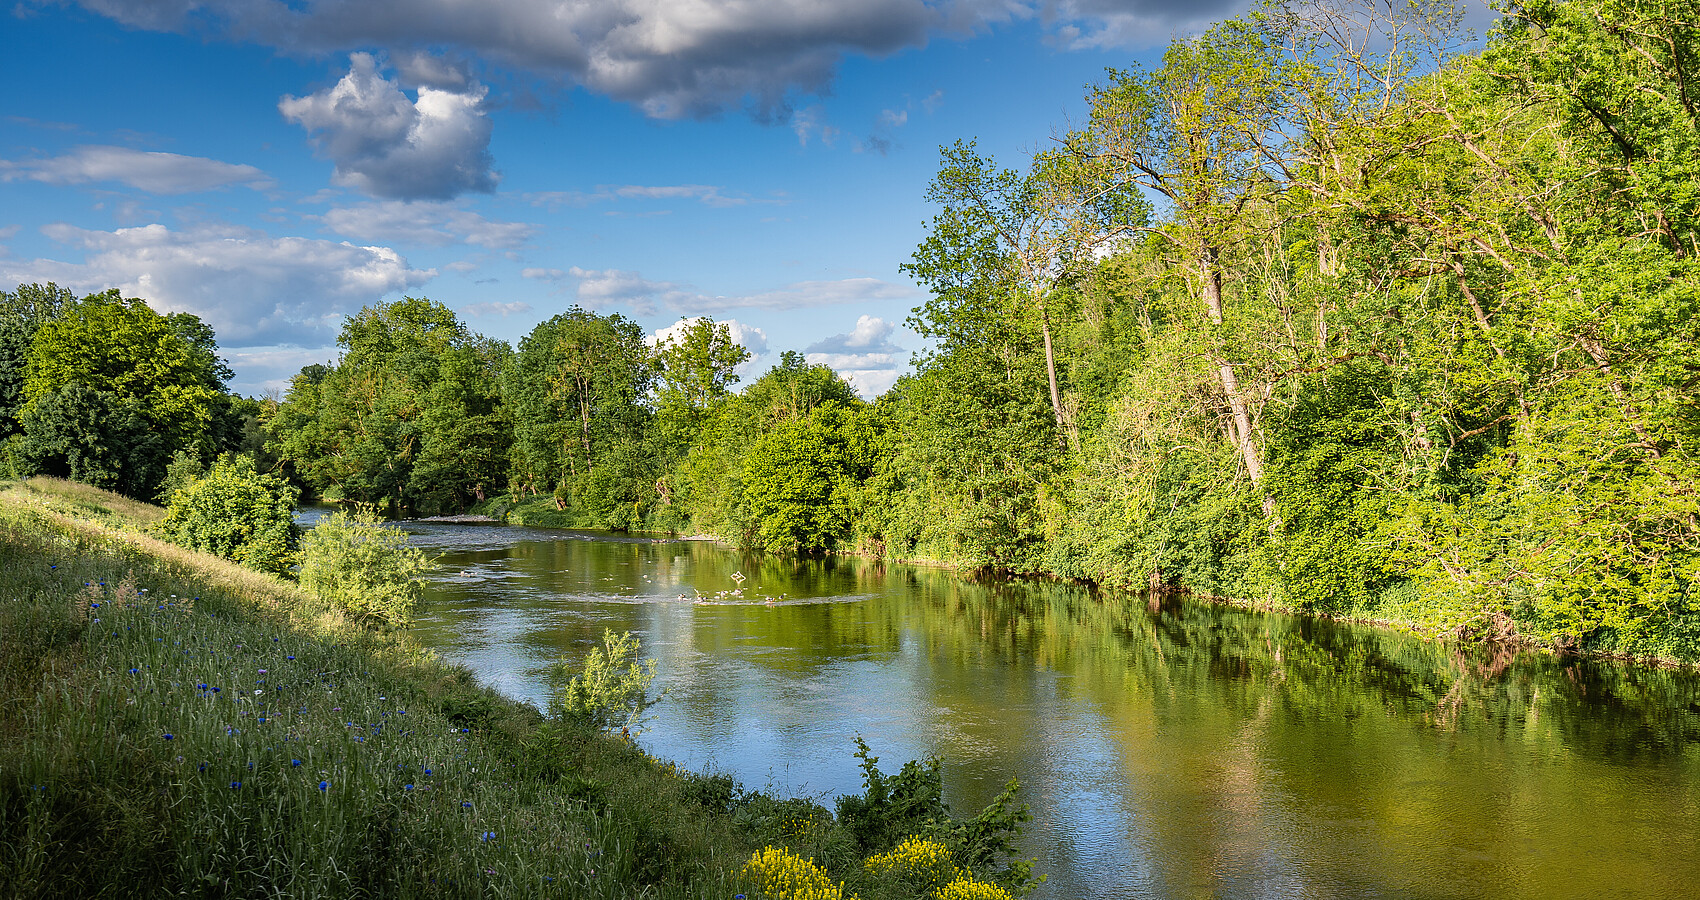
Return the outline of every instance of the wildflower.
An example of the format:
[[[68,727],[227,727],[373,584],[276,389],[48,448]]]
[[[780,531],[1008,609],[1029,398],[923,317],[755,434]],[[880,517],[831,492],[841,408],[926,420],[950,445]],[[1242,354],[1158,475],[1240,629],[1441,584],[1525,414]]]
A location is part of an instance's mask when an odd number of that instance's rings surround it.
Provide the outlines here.
[[[429,776],[433,774],[433,770],[429,768],[423,769],[423,774]]]
[[[329,786],[329,781],[322,781],[318,784],[319,788],[322,792],[327,790]]]
[[[238,789],[242,786],[240,781],[233,781],[229,784],[232,789]]]
[[[473,804],[468,801],[463,801],[462,806],[464,808],[468,808],[468,809],[472,808]]]
[[[481,841],[490,841],[496,839],[496,833],[492,831],[488,832],[484,832],[481,836]]]
[[[404,786],[404,791],[412,791],[415,786],[410,783],[405,785]]]
[[[170,741],[174,739],[174,735],[171,733],[165,733],[163,736],[164,740]]]
[[[295,660],[295,656],[292,655],[288,655],[290,656],[287,656],[287,660],[291,660],[291,661]]]
[[[302,762],[298,759],[292,759],[291,762],[292,767],[299,767]]]
[[[135,675],[139,673],[139,669],[135,668],[129,669],[129,674]]]

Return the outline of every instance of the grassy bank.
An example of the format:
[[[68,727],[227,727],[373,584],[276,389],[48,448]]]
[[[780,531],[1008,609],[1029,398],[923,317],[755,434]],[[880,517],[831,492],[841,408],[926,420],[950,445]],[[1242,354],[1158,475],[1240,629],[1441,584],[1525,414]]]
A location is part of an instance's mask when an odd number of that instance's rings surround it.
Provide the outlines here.
[[[726,779],[681,772],[620,738],[545,720],[534,708],[504,699],[397,635],[363,629],[286,582],[154,540],[141,531],[160,511],[77,485],[37,479],[0,490],[0,896],[11,898],[101,896],[310,897],[668,897],[803,896],[751,858],[767,847],[782,875],[813,872],[866,898],[935,896],[936,891],[865,863],[908,832],[961,833],[897,816],[876,769],[853,818],[836,817],[816,804],[746,792]],[[979,854],[985,844],[957,841],[956,856]]]

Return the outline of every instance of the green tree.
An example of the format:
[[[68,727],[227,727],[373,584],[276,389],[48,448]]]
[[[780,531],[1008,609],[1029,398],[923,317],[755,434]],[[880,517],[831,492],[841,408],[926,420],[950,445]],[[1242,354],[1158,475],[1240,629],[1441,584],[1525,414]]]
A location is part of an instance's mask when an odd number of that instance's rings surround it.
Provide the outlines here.
[[[815,407],[801,418],[778,422],[750,446],[742,459],[742,485],[759,544],[769,550],[788,552],[823,552],[842,546],[853,535],[861,485],[873,472],[873,432],[870,412],[865,406],[832,404]]]
[[[299,534],[293,518],[298,495],[296,489],[279,476],[258,472],[251,458],[227,454],[220,457],[206,474],[174,492],[170,498],[166,516],[157,527],[161,536],[177,544],[230,559],[247,567],[277,574],[286,574],[295,561],[295,548]]]
[[[231,430],[224,384],[232,373],[217,356],[212,331],[190,313],[159,315],[140,299],[126,299],[114,290],[82,299],[38,327],[32,339],[23,396],[26,403],[35,403],[74,383],[130,401],[169,448],[184,448],[206,460],[223,450]]]
[[[41,325],[58,317],[75,303],[76,297],[73,292],[50,282],[46,284],[19,284],[15,292],[0,292],[0,441],[20,431],[19,417],[24,403],[24,389],[27,378],[30,348],[35,334]]]
[[[22,437],[16,444],[21,465],[27,471],[75,480],[137,498],[151,499],[164,472],[168,446],[145,415],[139,401],[92,388],[81,382],[71,382],[53,391],[36,396],[21,412]]]
[[[352,513],[340,511],[323,518],[301,538],[300,584],[313,595],[369,625],[380,628],[396,628],[408,625],[421,600],[422,590],[419,578],[432,564],[422,551],[408,545],[406,532],[384,525],[371,510],[359,509]]]
[[[511,355],[504,344],[471,334],[445,306],[427,299],[407,298],[366,308],[347,320],[338,341],[346,353],[335,366],[304,368],[271,418],[269,449],[311,490],[323,497],[386,505],[392,514],[445,512],[463,508],[503,482],[512,430],[501,401],[500,385]]]
[[[638,523],[656,497],[654,483],[657,473],[646,442],[651,413],[645,403],[654,373],[654,362],[639,325],[617,314],[604,317],[577,307],[542,323],[522,340],[503,388],[514,424],[515,479],[521,491],[554,491],[560,509],[576,502],[591,522],[607,527],[628,528]]]

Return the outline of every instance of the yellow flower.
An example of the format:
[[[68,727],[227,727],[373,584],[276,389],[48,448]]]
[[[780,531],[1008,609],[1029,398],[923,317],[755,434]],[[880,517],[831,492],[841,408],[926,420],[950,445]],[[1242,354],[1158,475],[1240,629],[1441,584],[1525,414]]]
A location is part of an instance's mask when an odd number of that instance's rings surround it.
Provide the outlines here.
[[[947,847],[935,841],[912,836],[891,851],[871,857],[864,864],[867,871],[875,875],[894,875],[905,883],[929,892],[936,890],[964,875],[954,864]]]
[[[743,870],[744,877],[754,882],[758,892],[769,900],[845,900],[841,884],[834,883],[823,871],[810,860],[797,856],[786,849],[769,846],[753,855]]]
[[[959,878],[940,889],[935,896],[936,900],[1014,900],[1011,894],[998,886],[965,878]]]

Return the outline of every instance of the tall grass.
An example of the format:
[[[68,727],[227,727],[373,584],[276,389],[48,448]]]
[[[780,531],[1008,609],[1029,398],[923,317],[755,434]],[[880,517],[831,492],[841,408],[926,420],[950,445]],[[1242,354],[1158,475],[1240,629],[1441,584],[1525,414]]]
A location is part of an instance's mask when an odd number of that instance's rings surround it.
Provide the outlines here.
[[[765,845],[782,844],[829,861],[838,879],[861,868],[829,813],[812,803],[744,792],[726,778],[689,774],[651,758],[629,742],[504,699],[395,634],[367,630],[283,580],[146,537],[111,494],[34,481],[0,490],[0,897],[435,897],[730,898],[740,891],[759,896],[743,867]]]

